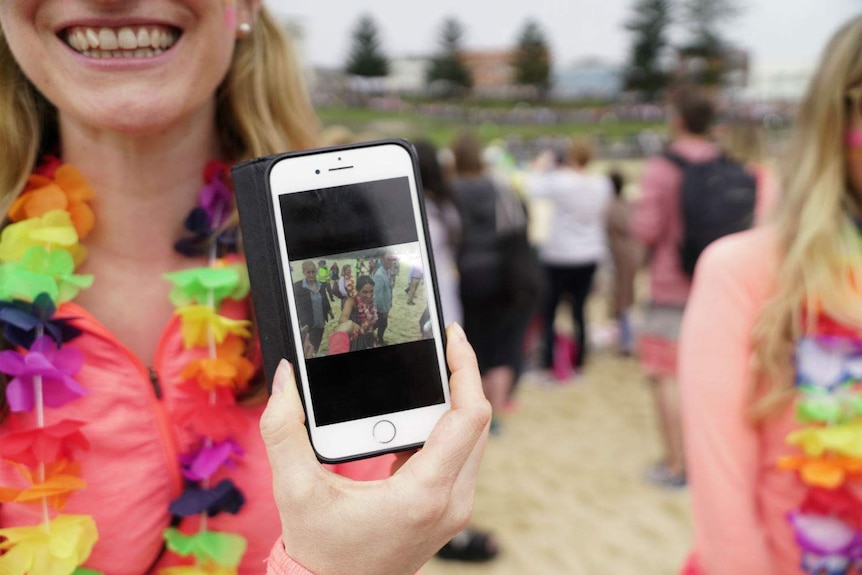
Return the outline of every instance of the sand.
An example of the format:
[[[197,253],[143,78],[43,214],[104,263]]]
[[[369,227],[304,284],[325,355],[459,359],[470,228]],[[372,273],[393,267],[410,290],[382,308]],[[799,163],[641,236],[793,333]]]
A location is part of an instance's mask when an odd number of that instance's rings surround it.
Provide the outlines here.
[[[518,390],[516,411],[505,415],[503,434],[490,440],[477,487],[473,524],[494,531],[502,546],[501,556],[488,564],[476,565],[433,559],[422,572],[426,575],[605,575],[669,575],[677,573],[691,542],[688,490],[665,490],[646,483],[643,478],[646,469],[659,458],[660,446],[651,395],[636,361],[606,350],[595,353],[581,378],[563,385],[545,383],[526,374]]]

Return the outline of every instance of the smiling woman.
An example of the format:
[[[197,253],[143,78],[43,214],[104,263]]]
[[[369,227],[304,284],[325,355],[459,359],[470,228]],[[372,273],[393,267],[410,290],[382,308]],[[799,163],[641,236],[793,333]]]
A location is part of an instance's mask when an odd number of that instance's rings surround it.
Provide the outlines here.
[[[272,573],[412,573],[465,522],[485,438],[486,408],[468,343],[451,332],[450,361],[457,390],[445,429],[394,478],[362,487],[335,474],[364,480],[388,477],[393,460],[372,460],[326,469],[318,464],[308,443],[291,369],[285,365],[278,373],[266,412],[229,170],[230,163],[315,144],[317,125],[285,36],[258,0],[113,0],[1,0],[0,9],[0,203],[6,215],[0,237],[0,372],[6,376],[0,383],[0,573],[50,575],[98,571],[136,575],[151,573],[259,573],[267,556]]]

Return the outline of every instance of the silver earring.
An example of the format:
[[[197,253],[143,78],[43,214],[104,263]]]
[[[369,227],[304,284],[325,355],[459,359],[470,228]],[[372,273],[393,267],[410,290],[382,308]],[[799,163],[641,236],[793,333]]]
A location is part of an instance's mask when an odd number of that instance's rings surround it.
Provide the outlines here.
[[[250,23],[246,22],[239,23],[238,29],[240,33],[241,37],[246,37],[252,32],[252,27]]]

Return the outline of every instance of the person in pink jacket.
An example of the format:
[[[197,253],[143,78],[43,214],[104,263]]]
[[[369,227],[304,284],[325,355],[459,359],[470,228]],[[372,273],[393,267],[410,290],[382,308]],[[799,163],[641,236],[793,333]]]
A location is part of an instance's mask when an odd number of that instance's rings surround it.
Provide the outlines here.
[[[677,373],[678,334],[684,308],[689,295],[691,279],[682,266],[679,249],[684,227],[680,205],[683,172],[665,156],[661,155],[650,159],[645,166],[641,178],[641,197],[635,207],[631,227],[632,235],[649,254],[649,302],[637,344],[640,361],[649,378],[653,390],[664,451],[662,460],[648,472],[648,478],[656,484],[673,488],[682,487],[686,485],[686,466],[679,409]],[[685,86],[674,93],[669,125],[673,138],[668,150],[692,163],[705,162],[717,157],[722,151],[712,140],[710,131],[716,110],[712,97],[702,89]]]
[[[449,326],[448,353],[452,406],[421,451],[324,468],[310,449],[291,367],[282,363],[267,403],[237,228],[229,166],[236,161],[316,145],[317,125],[286,37],[260,0],[156,0],[149,2],[94,2],[90,0],[3,0],[0,6],[0,190],[4,212],[0,252],[0,573],[13,575],[257,573],[328,574],[411,574],[467,524],[490,416],[472,350],[459,326]]]
[[[862,16],[847,22],[830,40],[800,106],[794,134],[782,168],[780,205],[769,225],[716,241],[699,259],[681,330],[679,376],[695,531],[695,548],[685,573],[709,575],[859,574],[862,567],[862,291],[862,70]]]

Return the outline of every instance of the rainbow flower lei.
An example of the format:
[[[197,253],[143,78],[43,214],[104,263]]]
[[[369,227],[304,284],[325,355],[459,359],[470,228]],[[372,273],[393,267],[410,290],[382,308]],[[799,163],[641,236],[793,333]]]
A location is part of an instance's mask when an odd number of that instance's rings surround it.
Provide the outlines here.
[[[67,419],[45,426],[45,408],[60,408],[87,395],[88,391],[74,379],[84,362],[80,349],[63,345],[81,334],[70,320],[54,317],[57,307],[91,285],[94,277],[75,274],[75,269],[86,259],[86,251],[80,243],[96,222],[88,203],[94,194],[76,168],[49,157],[32,173],[22,194],[8,211],[11,222],[0,235],[0,327],[6,340],[17,349],[0,352],[0,371],[10,377],[5,396],[11,412],[36,412],[37,428],[18,430],[5,436],[0,449],[0,458],[16,466],[28,488],[0,487],[0,502],[41,505],[43,524],[0,529],[0,572],[4,575],[93,575],[98,572],[83,567],[99,537],[96,525],[91,516],[57,514],[74,492],[86,487],[75,454],[89,448],[82,421]],[[243,455],[242,447],[230,438],[230,410],[236,403],[236,394],[245,389],[256,369],[245,356],[250,324],[218,314],[225,299],[241,300],[249,293],[244,264],[226,258],[236,251],[236,227],[227,225],[234,207],[228,165],[212,161],[206,168],[198,205],[184,223],[189,234],[176,243],[176,250],[190,257],[207,256],[208,265],[164,275],[173,285],[170,296],[180,320],[185,348],[202,350],[202,357],[189,363],[181,373],[192,400],[178,416],[199,437],[193,450],[180,456],[179,464],[187,481],[185,490],[169,507],[174,517],[200,516],[200,530],[190,535],[170,526],[163,534],[167,548],[193,564],[162,569],[163,575],[235,574],[247,545],[240,535],[207,530],[207,518],[223,512],[237,513],[245,502],[242,492],[227,478],[212,486],[211,478],[223,467],[234,465]]]
[[[849,486],[853,483],[859,487],[862,476],[862,340],[857,333],[822,315],[818,319],[814,334],[802,338],[796,343],[795,353],[797,398],[795,415],[800,428],[787,435],[786,442],[796,448],[800,453],[780,458],[778,468],[794,471],[808,489],[799,507],[789,513],[788,518],[802,552],[801,569],[811,575],[845,575],[862,572],[862,502]]]

